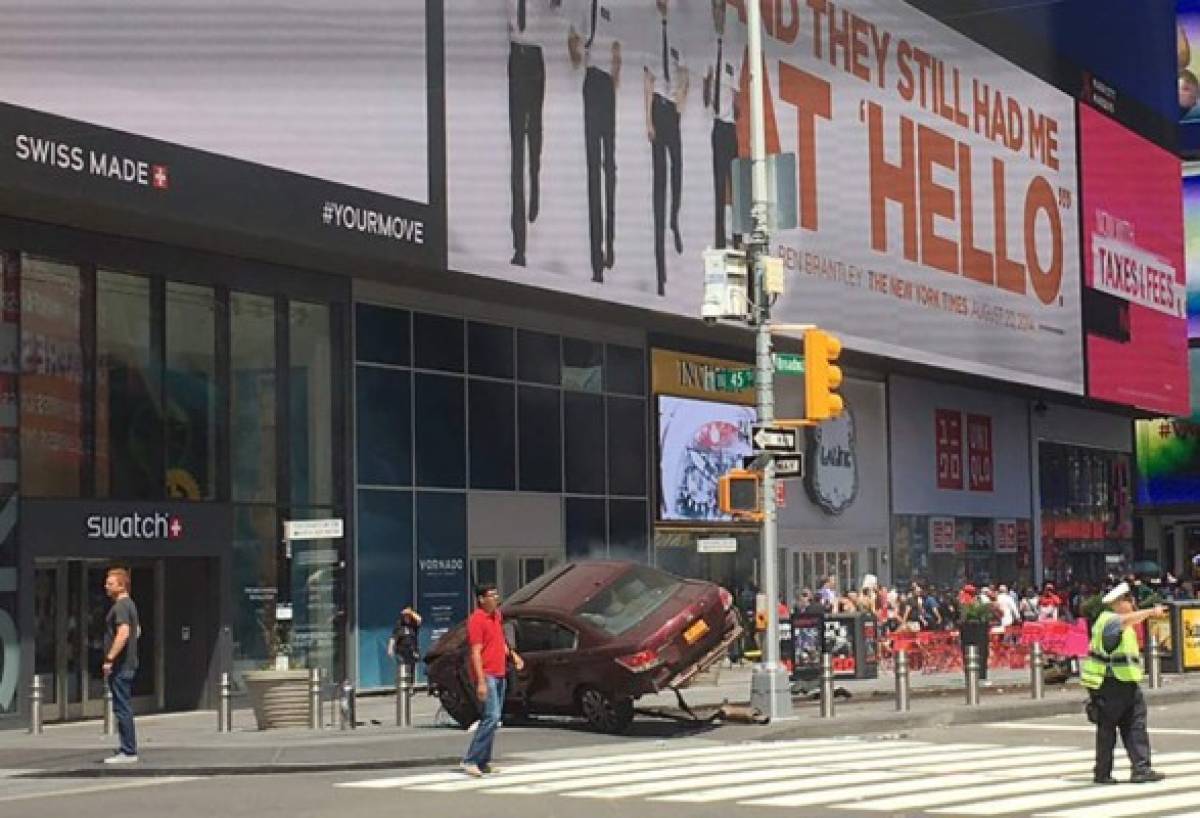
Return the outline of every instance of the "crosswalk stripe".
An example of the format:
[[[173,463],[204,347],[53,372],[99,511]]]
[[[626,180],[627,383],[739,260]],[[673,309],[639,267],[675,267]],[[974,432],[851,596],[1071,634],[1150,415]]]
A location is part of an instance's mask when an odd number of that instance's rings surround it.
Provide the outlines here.
[[[1007,783],[994,783],[988,786],[944,792],[928,791],[903,796],[874,799],[867,803],[848,805],[831,805],[840,808],[868,811],[893,812],[966,802],[989,801],[996,796],[1024,793],[1034,790],[1041,792],[1057,792],[1093,786],[1090,781],[1072,780],[1057,778],[1031,778]]]
[[[587,792],[577,794],[581,797],[624,797],[631,790],[640,795],[645,792],[668,791],[697,785],[696,776],[703,776],[699,783],[708,786],[714,775],[735,771],[768,770],[776,777],[796,772],[803,762],[809,764],[811,769],[828,769],[833,762],[861,762],[863,751],[861,747],[848,752],[814,757],[810,754],[785,753],[775,756],[752,758],[717,759],[709,763],[690,765],[682,770],[656,768],[642,772],[594,775],[545,783],[536,783],[523,786],[498,788],[494,792],[506,794],[536,794],[588,788]],[[621,785],[603,789],[610,784]],[[903,742],[902,750],[909,745]],[[670,777],[663,781],[664,774]],[[620,794],[611,795],[614,790]]]
[[[905,793],[927,791],[931,792],[952,787],[973,787],[987,783],[996,779],[984,774],[975,773],[928,777],[923,776],[915,780],[857,787],[850,793],[841,788],[820,790],[814,792],[786,795],[738,802],[756,806],[773,806],[788,807],[815,806],[832,804],[851,796],[856,800],[845,805],[850,808],[856,807],[861,799],[896,795]]]
[[[937,774],[947,773],[1001,770],[1011,770],[1013,775],[1019,773],[1023,767],[1043,768],[1051,764],[1058,765],[1076,761],[1087,761],[1086,769],[1091,769],[1094,759],[1094,752],[1090,750],[1069,750],[1065,748],[1046,748],[1034,754],[1024,755],[1029,753],[1030,748],[1007,748],[1007,752],[1015,751],[1023,755],[1019,758],[994,758],[981,760],[945,763],[934,763],[919,766],[915,770]],[[1057,765],[1056,771],[1060,769]]]
[[[1035,811],[1098,801],[1119,800],[1123,798],[1146,794],[1148,786],[1123,783],[1115,786],[1104,786],[1092,785],[1079,792],[1032,793],[1027,795],[1004,799],[988,799],[984,802],[950,808],[930,810],[935,813],[948,813],[956,815],[971,815],[990,816],[1008,814],[1030,814]],[[1154,785],[1154,791],[1194,788],[1200,785],[1192,775],[1184,778],[1171,779]],[[1181,775],[1200,771],[1200,763],[1170,764],[1164,755],[1157,766],[1164,771]],[[1083,782],[1088,784],[1090,777],[1083,777]],[[1090,764],[1085,772],[1090,773]]]
[[[677,754],[661,753],[650,756],[634,756],[635,760],[601,766],[593,764],[580,766],[572,770],[560,769],[559,782],[599,776],[608,776],[679,767],[680,759]],[[530,769],[533,765],[523,765],[511,768],[502,775],[494,778],[473,779],[465,781],[460,777],[454,782],[415,785],[413,789],[431,792],[492,789],[539,782],[545,778],[543,769]],[[798,760],[811,757],[817,760],[829,750],[829,746],[817,747],[802,745],[793,749],[784,749],[776,745],[729,745],[703,754],[727,762],[731,758],[743,759],[772,757],[784,752],[792,753]],[[969,747],[977,745],[954,745],[958,747]],[[695,761],[698,757],[692,756],[688,761]]]
[[[716,745],[678,750],[660,750],[597,756],[584,759],[579,758],[559,759],[550,761],[525,763],[510,768],[510,772],[545,772],[586,768],[591,769],[638,760],[703,758],[712,755],[727,755],[744,747],[754,750],[773,747],[784,749],[801,746],[810,749],[844,746],[856,746],[865,743],[841,739],[827,739]],[[340,783],[334,786],[351,788],[384,789],[463,780],[463,774],[459,771],[441,772],[392,777],[362,781]]]
[[[1090,725],[1068,724],[1060,724],[1008,722],[1004,723],[991,723],[980,726],[985,730],[994,729],[1019,731],[1074,732],[1094,733],[1096,728]],[[1175,735],[1200,736],[1200,730],[1183,728],[1167,728],[1155,727],[1148,730],[1151,736],[1158,735]]]
[[[931,763],[927,766],[910,764],[912,759],[905,759],[904,770],[912,772],[945,772],[963,770],[993,770],[999,765],[1013,766],[1034,763],[1041,765],[1077,758],[1092,758],[1092,752],[1060,750],[1054,746],[1046,748],[1049,752],[1039,754],[1036,761],[997,758],[1012,755],[1013,747],[992,747],[991,750],[956,753],[954,757],[962,759],[958,764],[946,765],[943,753],[936,753],[941,762]],[[689,777],[679,780],[597,789],[571,795],[577,798],[612,799],[632,796],[659,795],[697,786]],[[700,785],[706,790],[727,782],[732,784],[779,780],[779,770],[771,769],[760,772],[743,772],[731,775],[706,776]],[[819,757],[814,762],[822,771],[837,770],[845,766],[838,757]],[[863,762],[862,753],[856,753],[849,761],[853,770],[861,769]],[[899,744],[888,746],[889,753],[895,747],[904,750]]]
[[[792,777],[781,779],[777,776],[764,783],[730,787],[723,786],[703,789],[674,795],[655,797],[648,799],[652,801],[683,803],[710,803],[720,801],[739,801],[753,797],[783,793],[794,793],[837,786],[842,787],[860,784],[908,779],[914,777],[914,773],[907,771],[874,770],[826,775],[823,769],[814,770],[815,776],[805,780]]]
[[[466,788],[475,790],[504,788],[505,792],[513,792],[516,785],[538,785],[522,792],[555,792],[584,787],[661,779],[665,775],[677,776],[690,773],[691,767],[681,769],[678,761],[663,759],[646,762],[633,762],[596,769],[579,770],[557,776],[555,780],[547,782],[545,776],[538,772],[529,773],[522,768],[516,768],[500,776],[488,779],[477,779],[466,783]],[[818,765],[828,748],[782,751],[774,747],[755,751],[738,750],[735,756],[729,752],[709,759],[704,769],[721,768],[733,762],[756,761],[760,763],[765,759],[781,758],[783,754],[789,755],[797,765],[806,761]],[[465,788],[452,784],[432,784],[413,787],[425,791],[444,791]],[[860,747],[855,754],[861,758],[862,751]]]
[[[1105,818],[1122,818],[1148,814],[1161,810],[1195,807],[1198,797],[1196,789],[1200,787],[1200,778],[1193,777],[1190,783],[1190,791],[1171,795],[1138,798],[1119,804],[1104,803],[1102,811]],[[1049,814],[1055,818],[1091,818],[1097,814],[1097,809],[1088,807]],[[1132,787],[1136,786],[1148,795],[1159,789],[1158,785],[1128,785]]]

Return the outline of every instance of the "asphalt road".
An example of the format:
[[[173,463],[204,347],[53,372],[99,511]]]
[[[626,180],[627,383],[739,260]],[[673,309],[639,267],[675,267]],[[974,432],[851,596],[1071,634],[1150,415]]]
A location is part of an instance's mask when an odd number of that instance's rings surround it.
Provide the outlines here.
[[[357,818],[377,815],[600,818],[631,815],[670,818],[839,814],[850,816],[951,815],[1160,816],[1200,817],[1200,706],[1200,702],[1151,708],[1151,730],[1156,766],[1169,774],[1161,784],[1099,787],[1090,784],[1092,731],[1079,715],[1004,725],[990,724],[914,731],[902,734],[766,743],[749,741],[753,728],[725,728],[700,735],[599,740],[587,732],[563,731],[553,749],[522,751],[505,753],[506,727],[497,741],[504,765],[495,777],[475,781],[449,769],[183,779],[62,780],[0,776],[0,818],[85,814],[119,814],[136,818],[153,816],[255,818]],[[1117,776],[1127,777],[1127,765],[1119,755]]]

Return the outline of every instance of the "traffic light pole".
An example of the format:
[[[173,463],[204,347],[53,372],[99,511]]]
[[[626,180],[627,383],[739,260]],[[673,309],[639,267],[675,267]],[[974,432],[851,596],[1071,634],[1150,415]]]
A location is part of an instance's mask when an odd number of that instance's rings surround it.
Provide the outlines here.
[[[765,137],[764,131],[762,30],[760,0],[750,0],[747,4],[748,32],[748,57],[750,65],[751,207],[753,230],[747,249],[753,273],[754,304],[751,322],[756,328],[756,359],[755,376],[758,422],[769,425],[774,419],[774,369],[770,323],[770,307],[765,285],[765,266],[762,258],[769,253],[769,234]],[[752,677],[751,704],[774,721],[792,717],[789,678],[780,663],[778,610],[779,588],[774,455],[767,454],[762,471],[761,589],[767,600],[767,626],[761,664],[755,667]]]

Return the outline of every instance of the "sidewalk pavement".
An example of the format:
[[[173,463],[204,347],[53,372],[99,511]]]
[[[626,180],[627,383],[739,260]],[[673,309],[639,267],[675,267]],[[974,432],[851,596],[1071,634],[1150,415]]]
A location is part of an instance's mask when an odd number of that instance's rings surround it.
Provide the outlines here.
[[[465,734],[439,708],[435,699],[419,692],[413,699],[413,727],[396,728],[394,696],[360,696],[357,703],[358,729],[336,730],[334,710],[326,703],[323,730],[293,729],[258,731],[249,709],[235,709],[232,733],[219,733],[214,710],[138,717],[140,764],[114,767],[99,763],[115,744],[115,736],[104,736],[96,720],[50,725],[38,737],[22,731],[0,731],[0,770],[21,770],[33,775],[76,776],[222,775],[384,769],[456,764],[466,744]],[[586,732],[576,720],[539,718],[529,726],[509,726],[497,748],[504,755],[597,743],[640,743],[692,735],[725,741],[772,740],[849,735],[875,735],[928,726],[1005,721],[1078,713],[1083,723],[1082,704],[1086,697],[1076,679],[1066,685],[1047,686],[1044,701],[1030,699],[1028,671],[993,670],[977,707],[967,707],[961,674],[913,675],[910,713],[895,712],[893,676],[882,673],[879,679],[838,681],[852,696],[836,700],[836,718],[820,719],[818,702],[796,696],[794,718],[765,725],[687,723],[671,691],[639,700],[640,715],[626,737],[612,737]],[[713,713],[721,703],[746,703],[750,687],[750,667],[723,668],[718,681],[684,690],[684,699],[701,717]],[[1195,699],[1200,693],[1200,673],[1190,676],[1166,675],[1162,689],[1144,691],[1151,707]]]

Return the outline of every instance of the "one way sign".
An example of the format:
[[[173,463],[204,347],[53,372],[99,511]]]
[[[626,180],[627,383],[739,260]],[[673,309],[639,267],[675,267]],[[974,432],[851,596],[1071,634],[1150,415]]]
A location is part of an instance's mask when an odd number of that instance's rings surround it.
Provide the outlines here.
[[[795,452],[797,448],[797,430],[781,427],[757,426],[753,427],[751,436],[755,451],[765,451],[787,453]]]
[[[774,458],[775,474],[777,478],[799,478],[804,476],[803,464],[804,460],[802,453],[794,455],[782,456]]]

